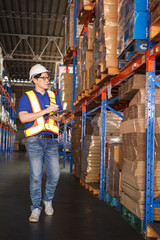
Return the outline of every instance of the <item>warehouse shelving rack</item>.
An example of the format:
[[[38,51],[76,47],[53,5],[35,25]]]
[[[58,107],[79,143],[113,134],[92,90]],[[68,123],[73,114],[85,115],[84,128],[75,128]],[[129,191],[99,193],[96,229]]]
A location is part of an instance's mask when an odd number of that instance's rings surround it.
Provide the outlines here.
[[[118,75],[112,79],[109,83],[102,87],[97,91],[83,103],[79,104],[74,110],[74,114],[75,113],[82,109],[82,117],[83,121],[82,134],[82,140],[84,137],[84,131],[85,127],[84,120],[86,116],[85,110],[87,104],[91,103],[94,99],[101,95],[102,103],[101,107],[104,120],[102,120],[101,155],[100,188],[100,197],[102,200],[103,196],[104,184],[104,176],[105,160],[104,158],[105,152],[104,148],[105,144],[105,135],[104,137],[105,129],[105,112],[107,107],[106,102],[106,93],[109,86],[113,88],[120,84],[123,81],[134,73],[141,68],[146,66],[146,86],[147,84],[146,92],[147,96],[146,101],[146,123],[145,127],[146,131],[146,158],[145,181],[145,209],[144,228],[146,229],[148,223],[153,221],[153,208],[160,208],[160,198],[153,200],[154,184],[154,136],[155,114],[155,86],[160,87],[160,84],[157,79],[160,79],[160,76],[156,77],[156,72],[155,68],[156,60],[160,55],[160,42],[154,46],[154,47],[150,49],[143,55],[133,62],[127,67]]]
[[[160,56],[160,42],[155,45],[148,41],[148,50],[142,55],[132,62],[125,68],[116,76],[112,78],[109,82],[96,91],[89,97],[84,101],[74,106],[74,93],[75,89],[73,87],[72,110],[75,116],[76,112],[82,111],[82,149],[83,145],[85,133],[85,121],[88,116],[91,112],[86,113],[86,106],[91,103],[98,97],[101,96],[101,104],[96,108],[92,110],[92,112],[98,110],[96,109],[101,108],[102,118],[101,142],[100,171],[100,199],[104,199],[105,167],[105,134],[106,110],[110,102],[110,100],[107,104],[107,91],[116,87],[127,78],[132,75],[136,72],[143,68],[143,70],[146,74],[146,100],[145,123],[146,138],[145,157],[145,201],[144,224],[144,228],[145,234],[147,229],[147,224],[153,222],[153,208],[160,208],[160,198],[153,200],[154,186],[154,139],[155,117],[155,88],[156,86],[160,88],[160,84],[159,82],[160,76],[156,76],[156,62]],[[76,66],[76,42],[75,47],[73,53],[73,60],[74,73]],[[85,24],[81,35],[83,35],[86,30],[89,19],[86,24]],[[75,86],[75,74],[73,74],[73,86]],[[77,12],[77,1],[75,0],[75,12]],[[75,14],[76,18],[74,23],[77,27],[77,17]],[[74,42],[75,40],[76,32],[74,34]],[[110,108],[111,111],[117,112]],[[76,31],[76,27],[75,27],[74,31]]]
[[[14,151],[15,139],[15,134],[16,128],[15,130],[12,126],[1,119],[0,126],[0,140],[1,152],[12,152]],[[16,113],[15,108],[11,100],[12,98],[11,96],[12,92],[10,88],[9,87],[7,92],[7,85],[5,82],[4,88],[0,83],[1,101],[1,114],[2,112],[2,106],[4,106],[4,112],[7,111],[8,111],[10,119],[14,122],[14,127],[15,125],[15,117]]]

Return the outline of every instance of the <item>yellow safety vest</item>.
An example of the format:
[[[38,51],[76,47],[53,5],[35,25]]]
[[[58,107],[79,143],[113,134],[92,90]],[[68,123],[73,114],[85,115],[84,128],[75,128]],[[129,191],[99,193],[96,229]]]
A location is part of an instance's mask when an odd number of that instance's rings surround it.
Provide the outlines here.
[[[59,129],[56,123],[53,119],[49,118],[48,117],[47,122],[44,117],[45,116],[42,116],[35,120],[33,125],[25,130],[24,131],[26,137],[34,136],[43,131],[48,131],[53,132],[53,133],[58,135],[59,133]],[[36,94],[33,90],[26,92],[27,95],[29,99],[33,113],[38,112],[42,110],[41,107],[40,103]],[[50,100],[50,105],[56,104],[56,98],[55,93],[52,92],[47,90],[48,95]],[[52,113],[48,114],[51,115]]]

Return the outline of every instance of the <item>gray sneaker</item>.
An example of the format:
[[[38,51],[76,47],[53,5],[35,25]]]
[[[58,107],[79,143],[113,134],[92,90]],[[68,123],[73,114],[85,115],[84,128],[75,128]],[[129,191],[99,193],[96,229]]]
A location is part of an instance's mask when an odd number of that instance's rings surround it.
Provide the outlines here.
[[[33,209],[31,214],[29,218],[29,221],[32,222],[38,222],[39,220],[40,214],[41,212],[42,211],[37,208],[36,208],[34,209]]]
[[[53,216],[54,210],[52,206],[52,201],[50,201],[48,202],[43,200],[43,201],[45,208],[45,214],[51,216],[52,214]]]

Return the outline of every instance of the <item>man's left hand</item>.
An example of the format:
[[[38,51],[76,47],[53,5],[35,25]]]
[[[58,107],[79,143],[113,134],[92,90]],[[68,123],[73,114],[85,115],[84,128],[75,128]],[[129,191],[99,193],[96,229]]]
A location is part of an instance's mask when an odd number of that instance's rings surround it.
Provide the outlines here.
[[[65,113],[64,113],[60,115],[59,114],[50,116],[50,118],[51,118],[56,121],[58,122],[62,121]]]

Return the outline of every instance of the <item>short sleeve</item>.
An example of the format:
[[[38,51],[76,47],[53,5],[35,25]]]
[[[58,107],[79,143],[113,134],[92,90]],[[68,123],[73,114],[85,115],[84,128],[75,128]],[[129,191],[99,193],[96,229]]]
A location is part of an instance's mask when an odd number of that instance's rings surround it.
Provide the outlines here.
[[[58,95],[56,93],[56,103],[59,107],[59,110],[62,110],[62,107],[60,99]]]
[[[23,111],[30,112],[31,112],[31,106],[28,98],[26,94],[24,94],[23,96],[22,94],[21,100],[20,98],[18,109],[18,113]]]

